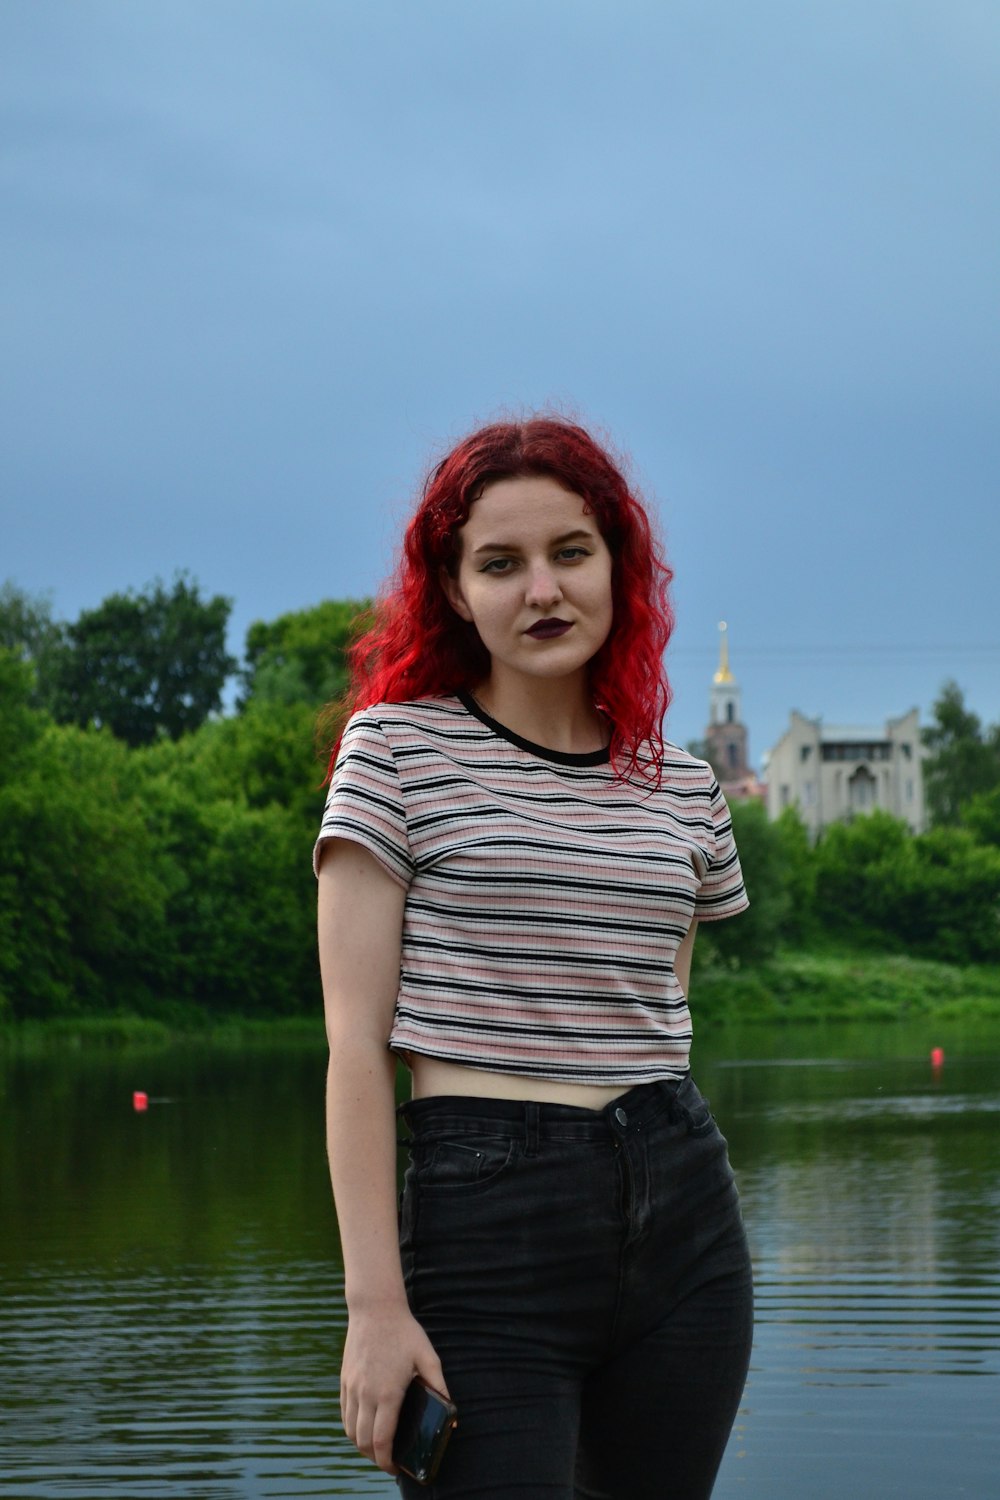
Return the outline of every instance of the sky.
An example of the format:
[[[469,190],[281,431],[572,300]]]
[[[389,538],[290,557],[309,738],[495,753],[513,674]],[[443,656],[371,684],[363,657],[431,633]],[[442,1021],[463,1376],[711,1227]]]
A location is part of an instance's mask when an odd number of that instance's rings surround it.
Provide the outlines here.
[[[702,734],[724,618],[756,765],[796,710],[832,723],[877,723],[918,706],[924,719],[949,676],[987,723],[1000,721],[1000,9],[990,0],[209,0],[5,0],[0,16],[0,295],[5,369],[0,418],[0,577],[50,599],[56,617],[70,619],[109,595],[187,570],[205,594],[231,597],[234,652],[252,621],[378,589],[427,465],[466,430],[497,415],[553,406],[590,426],[628,457],[675,569],[669,738],[684,745]]]

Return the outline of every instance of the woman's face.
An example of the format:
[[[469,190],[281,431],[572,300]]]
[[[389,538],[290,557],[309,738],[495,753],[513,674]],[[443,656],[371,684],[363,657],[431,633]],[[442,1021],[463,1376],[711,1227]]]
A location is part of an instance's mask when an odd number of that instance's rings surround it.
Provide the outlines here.
[[[443,575],[443,583],[450,602],[461,618],[474,624],[491,658],[491,674],[553,679],[581,674],[607,638],[612,624],[612,557],[592,515],[586,512],[583,499],[545,475],[496,480],[472,503],[469,518],[459,532],[460,560],[456,575]]]

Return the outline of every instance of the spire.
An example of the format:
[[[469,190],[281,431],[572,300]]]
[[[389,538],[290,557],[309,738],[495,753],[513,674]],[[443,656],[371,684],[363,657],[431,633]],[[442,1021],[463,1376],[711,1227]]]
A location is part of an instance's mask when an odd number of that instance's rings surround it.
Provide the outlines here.
[[[728,639],[728,627],[726,621],[720,621],[718,627],[720,634],[720,654],[719,667],[713,678],[714,684],[727,684],[735,682],[729,664]]]
[[[719,666],[714,675],[709,696],[709,723],[705,731],[707,757],[723,787],[738,788],[751,774],[748,763],[748,740],[746,727],[742,722],[740,688],[730,666],[728,643],[728,627],[724,620],[718,625],[720,640]]]

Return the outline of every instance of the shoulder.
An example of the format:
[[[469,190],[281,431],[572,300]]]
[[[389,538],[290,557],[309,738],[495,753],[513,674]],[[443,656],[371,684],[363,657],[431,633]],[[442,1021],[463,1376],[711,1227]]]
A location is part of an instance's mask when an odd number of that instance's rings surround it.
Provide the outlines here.
[[[383,728],[432,727],[454,720],[468,721],[468,715],[456,695],[429,697],[398,702],[380,702],[355,712],[351,717],[349,724],[358,722]]]
[[[380,735],[392,744],[409,739],[416,739],[455,732],[470,725],[469,716],[456,696],[415,699],[401,702],[381,702],[356,711],[349,719],[344,731],[344,739],[368,735]]]
[[[710,764],[671,742],[663,741],[663,785],[668,788],[683,789],[690,792],[703,792],[710,797],[721,795],[715,773]]]
[[[468,738],[479,729],[456,696],[415,699],[401,702],[381,702],[356,711],[346,723],[340,746],[340,754],[349,754],[361,748],[403,759]]]
[[[685,769],[706,779],[710,782],[715,780],[714,772],[708,762],[695,756],[688,751],[669,741],[664,740],[663,744],[664,764],[679,769]]]

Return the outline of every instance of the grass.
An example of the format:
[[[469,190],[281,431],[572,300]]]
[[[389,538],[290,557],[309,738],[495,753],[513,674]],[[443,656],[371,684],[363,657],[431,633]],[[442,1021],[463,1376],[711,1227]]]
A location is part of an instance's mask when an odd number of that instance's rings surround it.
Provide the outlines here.
[[[0,1025],[0,1049],[27,1054],[53,1050],[150,1050],[194,1041],[222,1048],[272,1047],[284,1044],[324,1044],[324,1026],[320,1011],[312,1017],[216,1017],[204,1012],[191,1012],[168,1020],[125,1013],[105,1016],[79,1016],[10,1022]]]
[[[692,982],[693,1006],[699,1023],[849,1022],[856,1021],[892,1022],[923,1018],[939,1021],[1000,1020],[1000,965],[960,966],[900,955],[827,948],[785,950],[765,962],[736,966],[717,957],[697,968]],[[151,1050],[193,1041],[223,1048],[272,1047],[284,1045],[323,1045],[322,1013],[304,1017],[261,1017],[219,1016],[193,1009],[167,1010],[162,1018],[122,1013],[0,1023],[0,1050],[30,1053],[49,1050],[110,1049]]]
[[[1000,965],[960,966],[900,955],[852,951],[787,950],[758,965],[730,969],[716,962],[697,973],[693,985],[694,1002],[701,1018],[724,1021],[896,1021],[924,1017],[942,1020],[1000,1019]]]

